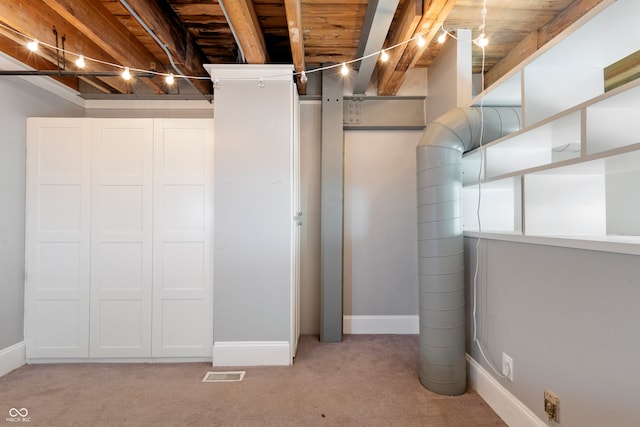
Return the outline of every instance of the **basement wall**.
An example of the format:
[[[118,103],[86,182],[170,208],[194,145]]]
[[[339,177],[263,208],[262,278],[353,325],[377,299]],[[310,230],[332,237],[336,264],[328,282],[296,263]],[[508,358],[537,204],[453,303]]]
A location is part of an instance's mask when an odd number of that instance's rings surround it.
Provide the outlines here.
[[[543,392],[548,388],[560,398],[560,426],[636,426],[640,415],[637,400],[640,390],[640,374],[637,366],[640,343],[638,331],[640,316],[637,306],[640,299],[640,264],[638,256],[499,240],[481,240],[477,295],[478,332],[486,354],[500,370],[503,351],[513,359],[513,382],[498,378],[484,361],[475,345],[471,351],[472,329],[473,279],[476,263],[476,238],[466,237],[465,242],[465,268],[467,295],[467,350],[477,362],[503,386],[543,421],[547,419],[543,409]]]

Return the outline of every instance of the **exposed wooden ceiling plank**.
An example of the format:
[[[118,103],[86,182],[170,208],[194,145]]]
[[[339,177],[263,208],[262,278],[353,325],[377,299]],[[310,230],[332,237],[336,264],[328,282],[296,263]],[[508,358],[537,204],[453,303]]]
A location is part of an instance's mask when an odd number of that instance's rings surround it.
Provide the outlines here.
[[[56,63],[51,61],[51,59],[40,54],[45,52],[41,49],[38,54],[32,52],[26,49],[21,40],[15,40],[14,34],[5,29],[0,26],[0,51],[4,52],[24,64],[36,70],[42,69],[55,70],[57,69]],[[56,80],[62,83],[72,89],[78,91],[79,89],[79,82],[77,77],[69,77],[51,76]]]
[[[173,10],[164,2],[156,0],[127,0],[127,3],[161,41],[169,52],[180,71],[184,74],[192,76],[208,76],[203,65],[205,59],[198,46],[194,44],[189,33]],[[189,80],[203,94],[212,94],[212,86],[210,80]]]
[[[100,46],[121,65],[144,70],[154,70],[154,64],[157,68],[159,60],[149,52],[139,40],[135,38],[125,26],[116,18],[97,0],[88,0],[80,2],[69,0],[42,0],[72,25],[83,32],[85,36]],[[164,93],[161,79],[143,79],[144,83],[149,85],[156,93]],[[106,34],[110,38],[105,41]]]
[[[389,41],[388,46],[393,46],[405,40],[412,38],[423,14],[423,0],[407,0],[402,9],[399,18],[395,28],[392,32]],[[381,94],[389,83],[393,73],[404,52],[407,45],[405,44],[389,51],[389,60],[385,63],[378,63],[377,67],[378,79],[378,93]]]
[[[268,63],[269,59],[264,38],[252,0],[217,0],[223,8],[229,24],[233,30],[245,59],[250,64],[263,64]]]
[[[55,39],[52,29],[54,25],[59,33],[66,35],[66,50],[79,53],[92,58],[107,62],[115,62],[115,59],[106,54],[101,48],[90,40],[86,39],[82,33],[49,7],[43,4],[30,1],[21,3],[0,1],[0,20],[17,31],[51,45],[55,45]],[[117,87],[109,83],[107,79],[101,77],[97,79],[121,93],[126,93],[125,86],[121,84]],[[91,68],[93,64],[88,63],[86,68]],[[67,61],[76,59],[67,57]],[[41,23],[44,25],[34,25],[34,23]]]
[[[572,3],[564,10],[540,29],[531,33],[527,36],[513,49],[490,69],[485,73],[485,88],[494,83],[511,70],[521,63],[532,54],[546,44],[597,6],[604,2],[610,4],[614,0],[577,0]]]
[[[305,53],[303,36],[303,32],[301,12],[301,5],[300,0],[285,0],[284,2],[290,41],[294,70],[298,73],[305,71]],[[306,95],[306,82],[302,82],[299,75],[297,79],[298,91],[300,95]]]
[[[398,5],[398,0],[376,0],[369,3],[357,55],[359,57],[365,57],[361,60],[359,71],[354,86],[354,94],[364,94],[368,87],[376,65],[378,60],[378,55],[370,56],[382,49]]]
[[[400,88],[406,77],[407,71],[415,66],[424,51],[437,34],[445,20],[455,5],[455,1],[445,0],[425,0],[425,3],[429,1],[428,7],[424,9],[423,14],[412,37],[422,34],[425,41],[424,47],[420,47],[414,42],[405,45],[401,56],[396,65],[395,69],[391,71],[391,76],[388,78],[384,87],[378,86],[378,95],[389,96],[395,95]]]

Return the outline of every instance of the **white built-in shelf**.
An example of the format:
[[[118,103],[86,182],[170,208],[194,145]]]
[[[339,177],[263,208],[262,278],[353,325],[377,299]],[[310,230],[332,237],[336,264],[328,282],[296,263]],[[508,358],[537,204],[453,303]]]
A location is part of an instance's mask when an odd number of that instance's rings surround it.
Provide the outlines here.
[[[640,254],[640,169],[640,79],[604,93],[603,68],[640,49],[640,26],[636,22],[640,12],[640,2],[636,0],[619,0],[615,2],[604,2],[594,10],[593,16],[563,39],[550,42],[550,46],[485,92],[482,99],[476,98],[472,105],[521,105],[523,113],[523,129],[464,155],[462,165],[463,199],[463,227],[467,235],[476,235],[479,229],[478,215],[482,233],[508,240],[545,242],[551,238],[557,244],[601,250]]]

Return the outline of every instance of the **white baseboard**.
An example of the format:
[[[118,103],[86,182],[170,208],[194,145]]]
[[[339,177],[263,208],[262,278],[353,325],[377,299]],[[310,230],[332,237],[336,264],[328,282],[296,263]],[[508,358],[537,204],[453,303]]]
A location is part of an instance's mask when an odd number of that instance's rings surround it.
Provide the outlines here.
[[[0,350],[0,377],[8,373],[13,370],[18,368],[22,366],[26,363],[26,347],[24,341],[18,343],[4,349]]]
[[[345,315],[343,318],[343,334],[419,334],[419,315]]]
[[[524,426],[547,427],[548,425],[537,417],[532,411],[521,402],[505,388],[480,365],[467,354],[468,377],[470,385],[474,388],[486,403],[510,426]]]
[[[291,365],[290,344],[285,341],[259,341],[239,342],[232,341],[228,342],[215,342],[213,348],[213,366],[264,366],[268,365],[285,366]]]

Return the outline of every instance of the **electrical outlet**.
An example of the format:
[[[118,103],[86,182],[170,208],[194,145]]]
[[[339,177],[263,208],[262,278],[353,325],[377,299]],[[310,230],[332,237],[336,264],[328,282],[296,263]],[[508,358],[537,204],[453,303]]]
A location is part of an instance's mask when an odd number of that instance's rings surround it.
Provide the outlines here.
[[[554,421],[559,424],[559,398],[552,392],[548,390],[545,390],[544,395],[544,408],[550,422]]]
[[[513,381],[513,359],[509,356],[503,352],[502,357],[502,373],[508,381]]]

